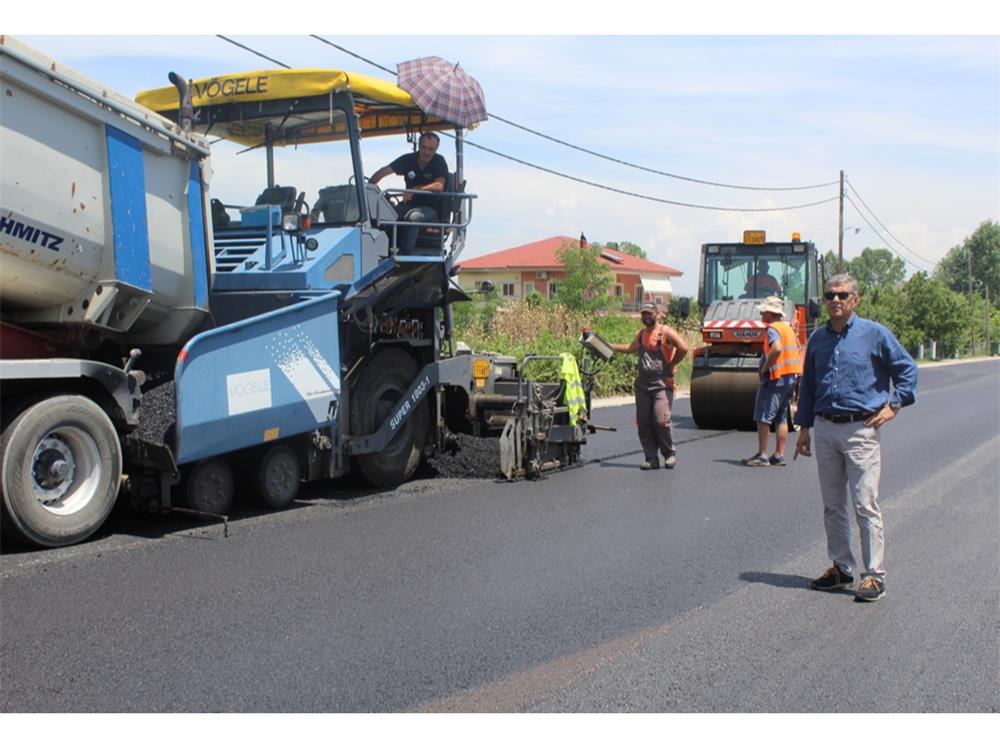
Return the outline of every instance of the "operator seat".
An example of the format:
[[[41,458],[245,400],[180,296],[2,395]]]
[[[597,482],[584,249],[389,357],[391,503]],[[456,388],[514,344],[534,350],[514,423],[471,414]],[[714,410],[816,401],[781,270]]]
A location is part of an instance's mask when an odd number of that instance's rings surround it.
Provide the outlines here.
[[[273,186],[275,187],[265,188],[256,200],[255,206],[268,205],[275,205],[280,206],[283,213],[290,213],[294,211],[296,196],[296,187],[285,187],[278,185]]]
[[[418,234],[415,247],[425,249],[432,249],[443,253],[445,243],[451,232],[451,226],[444,227],[422,227]],[[439,222],[443,224],[454,224],[458,222],[459,218],[458,214],[461,206],[461,199],[454,194],[447,194],[441,197],[439,215]],[[464,193],[466,184],[465,179],[456,187],[456,177],[454,173],[448,173],[446,179],[444,193]]]

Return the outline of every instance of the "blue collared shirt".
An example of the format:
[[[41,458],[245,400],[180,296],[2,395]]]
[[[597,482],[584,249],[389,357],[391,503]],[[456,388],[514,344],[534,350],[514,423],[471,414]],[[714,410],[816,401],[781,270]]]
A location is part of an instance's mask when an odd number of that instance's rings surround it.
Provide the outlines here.
[[[828,324],[815,330],[808,341],[799,391],[798,409],[795,422],[804,427],[812,427],[816,414],[846,412],[876,412],[888,404],[898,408],[914,403],[917,380],[917,367],[913,360],[890,331],[880,324],[852,314],[839,334]]]

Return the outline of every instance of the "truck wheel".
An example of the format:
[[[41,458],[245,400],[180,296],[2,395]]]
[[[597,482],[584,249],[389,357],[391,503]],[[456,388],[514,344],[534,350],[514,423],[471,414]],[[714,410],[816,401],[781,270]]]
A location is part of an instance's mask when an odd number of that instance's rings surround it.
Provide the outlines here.
[[[225,515],[232,505],[235,493],[235,483],[232,471],[225,459],[213,458],[197,463],[189,473],[185,487],[185,495],[188,507],[201,512],[219,515]]]
[[[31,404],[7,425],[0,439],[0,462],[2,469],[3,518],[5,527],[32,543],[48,547],[63,546],[79,542],[93,534],[106,520],[117,499],[122,472],[122,454],[118,435],[108,415],[90,399],[76,395],[59,395]]]
[[[382,349],[371,358],[360,373],[350,401],[351,431],[357,435],[371,435],[392,413],[397,404],[412,383],[418,371],[417,363],[408,354],[398,349]],[[403,424],[392,441],[383,452],[358,455],[357,461],[365,477],[375,486],[393,486],[403,483],[412,476],[420,462],[428,430],[428,407],[426,397]]]
[[[298,493],[301,476],[299,461],[293,449],[287,445],[279,445],[271,448],[264,456],[257,472],[257,490],[261,499],[266,506],[273,509],[284,509],[291,505]]]

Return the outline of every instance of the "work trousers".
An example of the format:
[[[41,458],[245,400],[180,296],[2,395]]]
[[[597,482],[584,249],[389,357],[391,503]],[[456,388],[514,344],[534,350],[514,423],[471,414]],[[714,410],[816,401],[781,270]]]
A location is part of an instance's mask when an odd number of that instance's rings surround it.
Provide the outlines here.
[[[407,209],[405,204],[400,205],[400,218],[405,222],[422,222],[431,223],[439,221],[438,213],[434,208],[427,206],[419,206]],[[410,255],[415,254],[416,243],[420,230],[427,227],[415,226],[408,226],[404,224],[398,226],[398,246],[400,254]]]
[[[639,438],[646,460],[652,462],[658,461],[658,451],[666,457],[674,453],[674,446],[671,425],[671,415],[674,391],[665,387],[651,388],[637,381],[635,385],[636,420]]]
[[[859,529],[863,566],[862,575],[884,581],[884,522],[878,503],[880,472],[880,441],[878,428],[866,427],[863,422],[834,423],[817,416],[814,426],[815,453],[824,508],[824,518],[829,558],[845,571],[852,574],[857,568],[855,555],[852,546],[852,531],[850,513],[852,508]]]

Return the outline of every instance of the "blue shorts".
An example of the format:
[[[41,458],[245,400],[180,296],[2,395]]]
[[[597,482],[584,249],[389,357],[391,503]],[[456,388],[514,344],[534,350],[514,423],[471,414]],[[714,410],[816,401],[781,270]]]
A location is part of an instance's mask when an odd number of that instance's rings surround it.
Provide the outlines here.
[[[754,408],[754,421],[758,423],[765,423],[772,424],[777,421],[784,420],[791,398],[795,383],[788,383],[784,385],[774,386],[763,384],[758,388]]]

